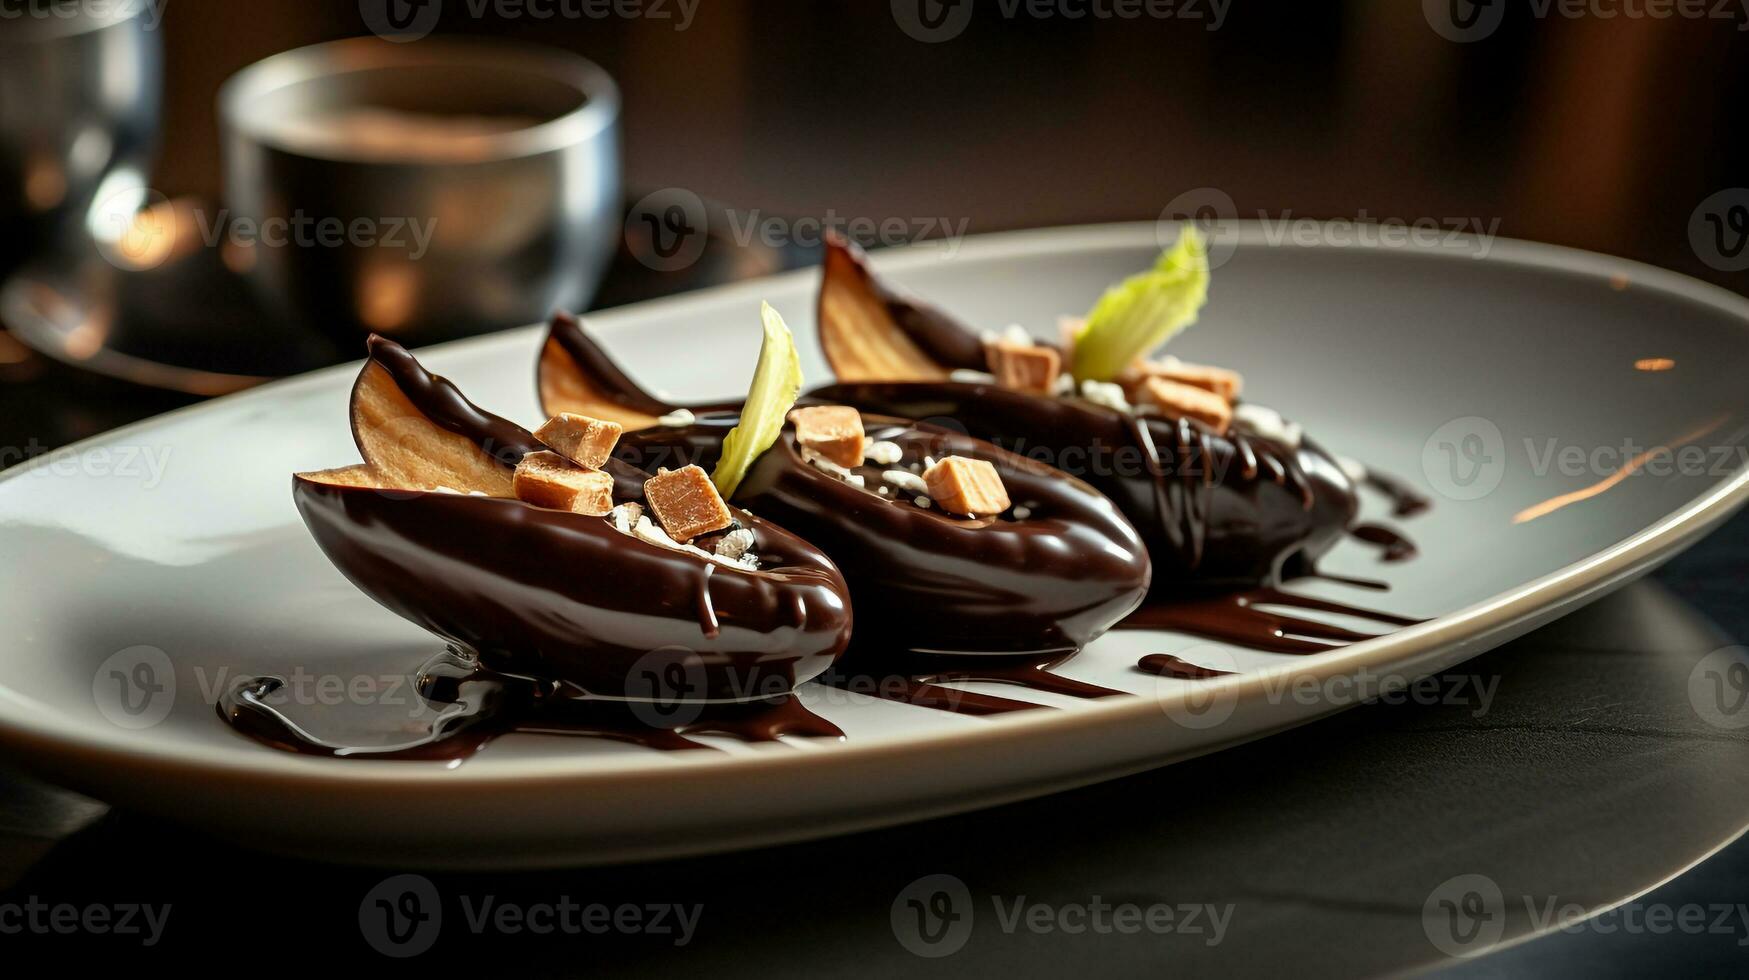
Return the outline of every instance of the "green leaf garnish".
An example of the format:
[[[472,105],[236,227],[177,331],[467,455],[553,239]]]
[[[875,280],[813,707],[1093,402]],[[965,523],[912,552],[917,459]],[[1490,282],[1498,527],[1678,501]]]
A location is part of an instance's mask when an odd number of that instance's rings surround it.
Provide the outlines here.
[[[1193,322],[1206,301],[1210,276],[1206,240],[1194,225],[1184,224],[1177,242],[1163,253],[1154,267],[1109,288],[1093,308],[1075,339],[1071,370],[1077,380],[1109,381]]]
[[[755,373],[737,425],[726,436],[721,457],[712,475],[713,481],[724,499],[731,497],[755,460],[774,444],[781,432],[788,414],[798,397],[803,381],[799,358],[791,332],[779,314],[767,303],[762,303],[761,313],[764,336]]]

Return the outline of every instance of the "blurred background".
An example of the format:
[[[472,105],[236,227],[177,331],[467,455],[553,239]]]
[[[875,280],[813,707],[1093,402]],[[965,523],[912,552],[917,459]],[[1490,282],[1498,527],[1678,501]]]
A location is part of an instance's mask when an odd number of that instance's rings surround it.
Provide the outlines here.
[[[149,11],[152,46],[162,52],[160,108],[142,202],[191,200],[219,210],[227,199],[217,90],[234,73],[289,48],[395,29],[435,38],[484,34],[565,49],[601,64],[620,86],[621,215],[606,230],[619,250],[590,302],[597,308],[812,263],[816,239],[805,219],[883,229],[869,245],[1072,223],[1141,220],[1205,209],[1244,219],[1341,218],[1432,226],[1567,245],[1638,259],[1749,293],[1749,143],[1740,108],[1749,102],[1749,4],[1538,4],[1489,0],[1329,0],[1293,4],[1243,0],[956,0],[156,0]],[[0,467],[233,386],[124,381],[80,359],[127,334],[136,351],[169,350],[184,368],[245,361],[263,377],[357,356],[358,348],[306,338],[225,278],[236,269],[215,264],[189,279],[156,274],[128,292],[103,290],[78,347],[50,357],[0,330]],[[4,45],[54,0],[0,0],[0,131],[69,83],[56,68],[18,70],[24,56]],[[709,242],[693,260],[665,262],[640,238],[674,203],[704,202]],[[11,277],[67,247],[18,217],[0,219],[0,275]],[[41,874],[96,878],[113,853],[87,844]],[[0,840],[26,866],[39,855],[50,821],[21,818],[22,834]],[[1703,894],[1737,898],[1749,855],[1740,846]],[[1741,568],[1745,523],[1734,522],[1733,552],[1685,583],[1704,592],[1719,566]],[[51,811],[20,784],[0,779],[0,797]],[[158,841],[163,827],[128,831]],[[1606,964],[1616,948],[1584,953]],[[1741,612],[1740,594],[1718,599]],[[1661,944],[1643,962],[1670,955]]]

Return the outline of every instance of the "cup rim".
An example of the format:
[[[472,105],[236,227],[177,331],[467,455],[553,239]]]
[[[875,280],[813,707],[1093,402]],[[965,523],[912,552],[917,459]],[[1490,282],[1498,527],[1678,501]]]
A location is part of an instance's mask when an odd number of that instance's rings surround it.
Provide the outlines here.
[[[618,120],[621,93],[609,73],[595,62],[563,49],[498,38],[436,36],[405,44],[374,36],[360,36],[295,48],[267,57],[240,70],[222,84],[217,97],[220,123],[225,131],[294,156],[335,162],[405,166],[464,166],[534,156],[581,144],[599,136]],[[304,81],[372,69],[427,66],[512,68],[544,76],[572,87],[584,97],[581,106],[530,127],[479,137],[485,152],[464,161],[388,157],[285,138],[272,124],[245,114],[252,99]]]
[[[152,0],[113,0],[113,5],[102,11],[80,10],[76,16],[35,18],[36,23],[21,27],[17,32],[0,34],[0,45],[21,44],[38,44],[74,38],[138,21],[144,13],[153,9]],[[31,19],[28,15],[21,15],[13,20],[26,21]]]

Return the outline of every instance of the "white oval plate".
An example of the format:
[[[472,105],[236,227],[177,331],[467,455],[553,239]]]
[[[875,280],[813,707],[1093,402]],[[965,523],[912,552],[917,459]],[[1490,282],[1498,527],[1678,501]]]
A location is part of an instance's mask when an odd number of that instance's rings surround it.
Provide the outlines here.
[[[707,738],[724,751],[665,753],[603,741],[536,736],[505,737],[465,764],[319,759],[268,750],[220,723],[212,699],[228,676],[303,669],[310,697],[408,698],[357,666],[404,650],[410,668],[437,643],[357,593],[320,555],[291,506],[288,474],[355,461],[345,416],[353,366],[322,371],[118,430],[0,478],[0,616],[9,639],[0,671],[0,737],[11,760],[73,788],[270,849],[345,861],[431,866],[539,866],[700,853],[834,834],[996,804],[1143,770],[1302,723],[1482,652],[1613,588],[1691,543],[1745,500],[1749,302],[1707,285],[1634,263],[1540,245],[1468,240],[1396,247],[1282,244],[1264,227],[1245,227],[1219,270],[1203,321],[1173,344],[1180,356],[1242,368],[1249,396],[1298,418],[1326,446],[1407,478],[1437,499],[1431,514],[1400,523],[1422,546],[1419,560],[1387,566],[1361,544],[1342,544],[1325,571],[1389,580],[1388,594],[1315,581],[1305,591],[1431,621],[1335,652],[1300,658],[1230,649],[1171,633],[1113,632],[1058,671],[1138,695],[1087,702],[989,685],[966,686],[1055,708],[990,718],[968,717],[807,686],[803,700],[848,733],[843,743],[798,739],[752,745]],[[1150,262],[1158,247],[1154,225],[1122,225],[1006,234],[879,254],[878,269],[981,326],[1018,322],[1049,336],[1060,313],[1084,310],[1104,285]],[[750,371],[758,343],[757,302],[769,298],[798,331],[811,384],[829,377],[812,341],[813,270],[600,313],[591,323],[644,381],[688,399],[734,395]],[[540,333],[530,328],[422,352],[479,403],[526,423],[538,422],[532,371]],[[1153,678],[1132,668],[1141,653],[1188,653],[1190,659],[1238,664],[1243,675],[1199,684]],[[1611,479],[1634,455],[1685,438],[1687,454],[1655,454],[1625,476]],[[1571,502],[1526,522],[1514,516],[1567,493]],[[1636,370],[1645,357],[1675,361],[1670,371]]]

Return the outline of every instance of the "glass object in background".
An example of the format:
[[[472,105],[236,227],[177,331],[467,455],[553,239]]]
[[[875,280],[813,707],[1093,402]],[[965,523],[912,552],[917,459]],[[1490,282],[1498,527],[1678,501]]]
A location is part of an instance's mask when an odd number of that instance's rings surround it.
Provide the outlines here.
[[[146,174],[159,122],[162,59],[158,12],[145,0],[118,0],[104,4],[33,3],[0,20],[0,271],[43,249],[77,247],[86,234],[117,234],[146,199]]]
[[[369,331],[420,344],[543,320],[556,308],[580,309],[590,300],[621,235],[617,88],[602,68],[563,51],[499,41],[430,38],[407,44],[359,38],[296,49],[261,61],[232,78],[220,93],[231,242],[239,251],[238,265],[271,306],[328,335],[348,351]]]

